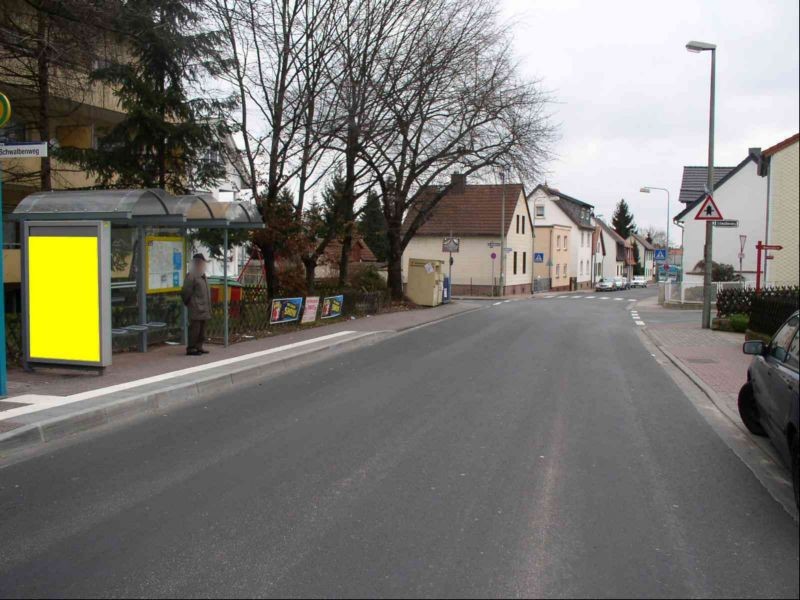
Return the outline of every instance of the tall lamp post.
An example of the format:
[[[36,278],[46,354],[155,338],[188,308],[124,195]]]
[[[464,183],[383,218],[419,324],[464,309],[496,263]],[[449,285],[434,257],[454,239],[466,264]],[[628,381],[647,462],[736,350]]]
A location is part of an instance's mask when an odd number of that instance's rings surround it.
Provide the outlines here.
[[[501,171],[500,175],[502,187],[501,212],[501,231],[500,274],[499,278],[500,282],[500,296],[504,295],[506,259],[506,255],[505,248],[506,244],[505,231],[505,190],[506,176],[505,171]]]
[[[714,161],[714,125],[715,103],[715,76],[716,44],[697,41],[691,41],[686,44],[686,48],[689,52],[698,53],[706,51],[711,51],[711,63],[709,117],[709,130],[707,180],[706,190],[709,195],[713,195],[714,187],[714,175],[713,171]],[[706,221],[704,256],[704,289],[702,319],[702,327],[708,329],[711,323],[711,300],[713,225],[713,221]]]
[[[640,192],[649,194],[651,190],[655,190],[664,191],[667,195],[667,215],[666,238],[666,263],[669,264],[669,242],[670,218],[670,197],[669,190],[665,188],[652,186],[645,186],[640,188]]]

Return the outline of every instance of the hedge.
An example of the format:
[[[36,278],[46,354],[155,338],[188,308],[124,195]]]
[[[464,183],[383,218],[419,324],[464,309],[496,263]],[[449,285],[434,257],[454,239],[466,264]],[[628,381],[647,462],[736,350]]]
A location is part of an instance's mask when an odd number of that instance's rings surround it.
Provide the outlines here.
[[[750,319],[749,328],[754,331],[769,336],[773,335],[784,321],[798,308],[800,297],[800,286],[775,286],[763,288],[757,295],[755,289],[746,289],[734,288],[721,290],[717,296],[717,313],[719,317],[726,317],[738,314],[748,315]]]

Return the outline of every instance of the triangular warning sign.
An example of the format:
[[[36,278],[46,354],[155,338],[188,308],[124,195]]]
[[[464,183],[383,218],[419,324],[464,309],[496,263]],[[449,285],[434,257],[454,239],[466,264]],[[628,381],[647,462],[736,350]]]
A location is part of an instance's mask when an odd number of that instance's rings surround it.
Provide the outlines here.
[[[723,220],[723,217],[720,212],[711,195],[707,195],[695,216],[695,220],[714,221],[719,220]]]

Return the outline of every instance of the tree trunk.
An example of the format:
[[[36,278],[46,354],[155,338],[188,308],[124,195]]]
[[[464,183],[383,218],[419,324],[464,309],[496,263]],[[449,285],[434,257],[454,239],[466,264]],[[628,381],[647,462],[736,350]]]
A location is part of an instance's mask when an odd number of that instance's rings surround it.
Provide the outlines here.
[[[402,245],[401,222],[393,222],[388,225],[387,233],[388,239],[387,259],[388,265],[388,285],[391,292],[392,299],[399,301],[403,300],[404,296],[402,281]]]
[[[265,242],[259,245],[262,254],[262,258],[264,265],[268,297],[270,298],[274,298],[278,292],[278,280],[277,271],[275,263],[275,258],[274,245],[270,242]]]
[[[310,294],[314,292],[315,288],[315,270],[318,257],[315,255],[304,255],[301,257],[305,270],[307,292]]]
[[[49,143],[50,137],[50,96],[49,85],[50,81],[49,64],[50,49],[49,42],[49,16],[38,11],[38,44],[37,71],[39,102],[38,128],[41,142]],[[52,189],[51,172],[51,160],[49,155],[40,159],[40,183],[42,191],[48,191]]]
[[[345,232],[342,241],[342,245],[339,266],[339,278],[338,282],[340,287],[345,287],[347,284],[349,273],[349,266],[350,254],[352,246],[353,236],[353,225],[350,221],[345,227]]]

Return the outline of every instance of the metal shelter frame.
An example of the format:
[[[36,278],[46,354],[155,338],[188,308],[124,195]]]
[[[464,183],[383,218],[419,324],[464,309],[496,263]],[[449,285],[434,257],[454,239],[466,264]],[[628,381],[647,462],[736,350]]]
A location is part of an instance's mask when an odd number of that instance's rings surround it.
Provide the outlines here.
[[[127,327],[139,334],[139,352],[147,352],[147,335],[151,326],[164,326],[159,323],[149,323],[147,319],[146,254],[144,247],[146,227],[157,227],[183,229],[224,229],[223,290],[224,318],[224,345],[229,346],[229,323],[227,258],[229,247],[229,229],[263,229],[264,225],[254,206],[240,202],[216,202],[209,194],[174,196],[160,189],[110,190],[79,190],[38,192],[28,196],[21,201],[9,218],[16,221],[107,221],[114,225],[135,226],[141,247],[138,253],[136,280],[139,325]],[[184,339],[186,330],[187,313],[184,306],[183,315]]]

